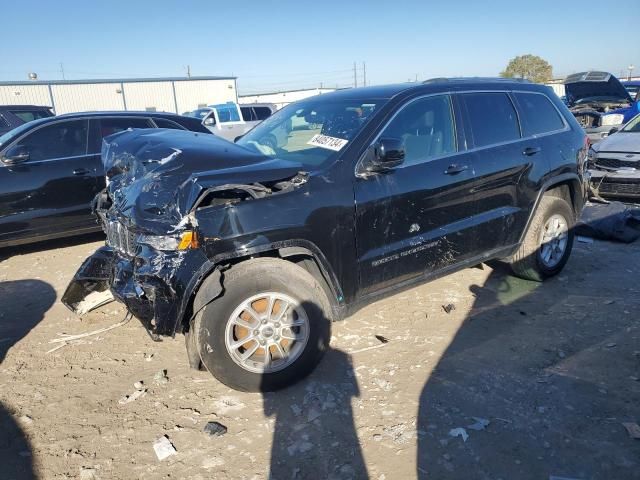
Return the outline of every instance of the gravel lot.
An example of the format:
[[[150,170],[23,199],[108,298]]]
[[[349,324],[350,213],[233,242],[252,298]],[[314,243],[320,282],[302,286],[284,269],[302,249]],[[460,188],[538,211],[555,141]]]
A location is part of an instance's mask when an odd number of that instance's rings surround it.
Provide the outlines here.
[[[416,478],[545,479],[555,476],[582,479],[640,479],[640,441],[630,437],[622,423],[640,421],[640,244],[578,243],[562,275],[542,285],[517,279],[499,264],[466,270],[375,303],[333,327],[332,348],[317,371],[305,381],[285,391],[267,395],[238,393],[216,382],[208,373],[189,370],[182,336],[155,344],[135,319],[125,325],[47,354],[60,334],[84,333],[122,321],[126,311],[113,302],[79,319],[58,301],[81,261],[102,243],[99,236],[92,237],[0,251],[0,478],[80,479],[304,479],[343,478],[404,479]],[[160,462],[154,453],[153,442],[165,434],[178,452]],[[218,421],[229,429],[223,436],[210,436],[202,430],[208,421]],[[136,392],[135,382],[143,382],[144,395],[125,404],[123,396]],[[447,314],[443,306],[449,304],[456,306]]]

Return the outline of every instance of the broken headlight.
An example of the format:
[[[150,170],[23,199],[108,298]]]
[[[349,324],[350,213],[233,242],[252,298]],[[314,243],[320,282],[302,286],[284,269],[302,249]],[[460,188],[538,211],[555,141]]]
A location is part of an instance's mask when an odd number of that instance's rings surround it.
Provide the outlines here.
[[[138,238],[138,242],[146,245],[156,250],[163,251],[169,251],[184,250],[192,248],[196,248],[199,246],[196,232],[192,231],[186,231],[179,235],[140,235]]]
[[[624,115],[620,114],[606,114],[601,117],[601,126],[605,126],[618,125],[623,123]]]

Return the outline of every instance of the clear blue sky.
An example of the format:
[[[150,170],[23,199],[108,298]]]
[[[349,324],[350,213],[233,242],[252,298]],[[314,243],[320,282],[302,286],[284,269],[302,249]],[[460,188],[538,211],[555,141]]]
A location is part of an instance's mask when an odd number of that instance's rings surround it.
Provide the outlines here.
[[[631,63],[637,66],[635,73],[640,75],[640,8],[631,8],[632,2],[609,3],[568,0],[518,2],[514,1],[376,1],[333,0],[317,1],[249,1],[85,0],[61,1],[6,0],[2,5],[3,44],[0,50],[0,80],[26,80],[29,72],[37,72],[40,79],[61,79],[60,62],[67,79],[186,75],[185,66],[190,64],[192,75],[237,75],[240,91],[270,90],[353,83],[353,62],[366,62],[368,83],[386,83],[443,76],[497,75],[513,56],[530,53],[542,56],[552,64],[556,77],[587,69],[604,69],[618,75]]]

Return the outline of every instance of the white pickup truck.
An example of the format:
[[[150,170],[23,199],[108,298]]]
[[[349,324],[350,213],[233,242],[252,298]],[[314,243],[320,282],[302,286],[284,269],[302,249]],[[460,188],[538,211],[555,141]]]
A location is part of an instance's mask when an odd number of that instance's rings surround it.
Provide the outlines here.
[[[269,104],[250,104],[242,105],[232,102],[228,102],[223,104],[210,105],[206,107],[199,108],[193,111],[184,113],[184,115],[199,118],[201,119],[203,125],[216,135],[226,139],[232,142],[238,137],[243,135],[259,123],[273,114],[276,110],[275,105]]]

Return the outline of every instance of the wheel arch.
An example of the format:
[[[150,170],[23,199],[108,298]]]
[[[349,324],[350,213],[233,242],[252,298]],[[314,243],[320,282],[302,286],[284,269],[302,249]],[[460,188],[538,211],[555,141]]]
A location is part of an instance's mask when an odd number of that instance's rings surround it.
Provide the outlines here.
[[[293,240],[289,241],[274,243],[219,255],[206,262],[195,277],[193,283],[185,295],[185,300],[177,320],[176,329],[181,328],[183,332],[189,330],[189,325],[194,316],[205,306],[220,296],[224,291],[224,271],[233,266],[249,259],[260,257],[273,257],[294,263],[302,267],[316,279],[323,288],[332,307],[334,318],[341,318],[345,303],[342,289],[333,269],[326,258],[317,246],[305,240]]]

